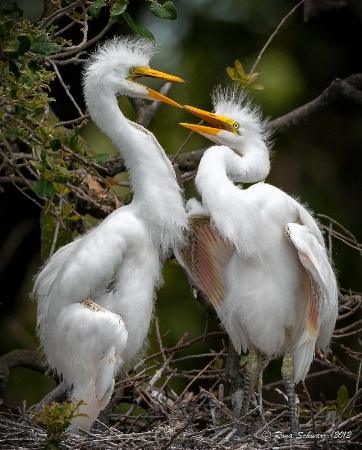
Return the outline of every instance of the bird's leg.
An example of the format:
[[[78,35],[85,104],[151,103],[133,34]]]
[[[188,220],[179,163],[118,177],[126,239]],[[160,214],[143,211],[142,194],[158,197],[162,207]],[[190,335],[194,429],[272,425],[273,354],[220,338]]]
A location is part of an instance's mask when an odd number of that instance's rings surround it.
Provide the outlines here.
[[[239,373],[240,369],[240,355],[235,349],[230,339],[229,344],[228,353],[225,368],[227,380],[231,381],[230,382],[231,394],[231,400],[233,411],[235,417],[240,417],[240,412],[242,404],[242,396],[243,390],[242,386],[243,384],[242,379]]]
[[[249,349],[248,360],[246,367],[246,371],[244,377],[244,388],[242,405],[240,413],[240,417],[245,416],[248,412],[252,394],[258,375],[260,360],[259,353],[257,349],[254,345],[250,345]]]
[[[287,395],[290,413],[290,431],[292,436],[296,437],[298,430],[298,426],[296,410],[295,393],[295,387],[294,358],[292,348],[292,331],[289,327],[286,331],[286,349],[281,371]]]

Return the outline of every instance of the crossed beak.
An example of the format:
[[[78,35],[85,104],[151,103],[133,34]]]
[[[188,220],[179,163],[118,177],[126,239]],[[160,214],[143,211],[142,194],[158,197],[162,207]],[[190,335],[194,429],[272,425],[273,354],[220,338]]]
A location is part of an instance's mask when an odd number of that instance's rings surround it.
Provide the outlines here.
[[[204,135],[217,135],[223,130],[238,134],[237,130],[238,126],[237,122],[225,116],[215,114],[201,109],[186,105],[184,105],[183,108],[210,124],[214,127],[210,127],[197,124],[181,123],[179,124],[194,131]]]
[[[147,77],[158,78],[163,79],[169,81],[182,82],[186,82],[182,78],[159,71],[150,68],[144,67],[133,67],[128,78],[130,80],[134,82],[135,79],[142,77]],[[147,90],[147,98],[167,103],[177,107],[182,108],[182,106],[173,100],[146,86],[142,86]]]

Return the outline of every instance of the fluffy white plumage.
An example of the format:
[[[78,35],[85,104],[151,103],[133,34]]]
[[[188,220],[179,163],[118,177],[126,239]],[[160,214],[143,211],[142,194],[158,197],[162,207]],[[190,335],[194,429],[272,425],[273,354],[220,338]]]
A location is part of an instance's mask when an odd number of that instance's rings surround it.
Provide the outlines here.
[[[39,274],[35,283],[33,293],[38,305],[38,334],[50,366],[62,374],[65,381],[74,387],[73,398],[87,402],[79,411],[89,416],[74,418],[70,431],[76,432],[79,426],[88,430],[99,413],[109,402],[113,390],[114,378],[122,365],[132,360],[141,349],[147,335],[152,314],[155,288],[160,283],[162,264],[169,251],[181,241],[187,222],[183,201],[172,165],[152,133],[140,126],[129,122],[120,111],[116,96],[121,95],[167,100],[133,80],[144,75],[168,79],[182,80],[149,69],[149,63],[154,47],[150,41],[141,39],[117,38],[107,43],[96,51],[85,69],[84,78],[84,93],[89,112],[94,121],[119,150],[127,166],[134,194],[131,204],[115,211],[95,228],[56,252]]]
[[[190,107],[186,108],[215,127],[182,124],[219,144],[206,150],[200,162],[196,178],[196,186],[202,197],[202,206],[193,200],[187,205],[191,230],[187,248],[180,249],[178,257],[195,283],[208,297],[214,306],[237,351],[246,351],[252,347],[270,357],[285,355],[290,344],[295,366],[290,376],[297,382],[304,379],[312,362],[316,344],[327,350],[336,321],[338,300],[336,279],[328,259],[322,235],[315,220],[305,207],[281,190],[263,181],[270,171],[268,137],[259,113],[248,104],[242,105],[243,99],[234,90],[217,91],[214,96],[214,114]],[[234,182],[255,183],[245,190]]]

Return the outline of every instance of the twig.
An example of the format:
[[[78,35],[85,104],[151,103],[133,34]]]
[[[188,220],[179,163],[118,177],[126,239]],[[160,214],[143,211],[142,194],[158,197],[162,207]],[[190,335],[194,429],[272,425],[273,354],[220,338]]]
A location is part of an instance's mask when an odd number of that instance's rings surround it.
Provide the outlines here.
[[[308,403],[311,415],[312,425],[313,433],[315,437],[317,435],[316,426],[313,408],[312,402],[308,391],[304,380],[302,380],[302,382],[303,390],[307,398]],[[319,447],[318,446],[316,437],[313,438],[315,448]]]
[[[253,66],[250,71],[250,73],[254,73],[256,68],[260,61],[265,51],[270,44],[273,39],[277,34],[282,26],[285,22],[295,11],[300,6],[306,1],[302,0],[302,1],[292,8],[292,10],[284,17],[283,18],[275,30],[270,36],[266,43],[260,52]]]
[[[70,98],[71,102],[74,106],[81,117],[83,116],[83,113],[74,98],[71,94],[69,88],[64,82],[62,77],[56,65],[53,60],[49,57],[45,58],[45,59],[53,68],[56,74],[58,79],[64,90],[67,96]]]
[[[218,352],[212,360],[195,376],[193,380],[190,381],[179,396],[175,404],[177,404],[183,396],[189,389],[191,385],[195,383],[195,382],[201,375],[203,373],[217,360],[218,360],[223,353],[225,353],[226,349],[227,348],[223,348],[220,352]]]
[[[329,86],[318,97],[293,111],[270,122],[267,127],[273,134],[274,136],[282,134],[322,111],[328,106],[341,99],[346,99],[359,104],[362,103],[362,94],[361,90],[362,86],[362,74],[355,74],[348,77],[343,80],[337,79],[331,82]]]

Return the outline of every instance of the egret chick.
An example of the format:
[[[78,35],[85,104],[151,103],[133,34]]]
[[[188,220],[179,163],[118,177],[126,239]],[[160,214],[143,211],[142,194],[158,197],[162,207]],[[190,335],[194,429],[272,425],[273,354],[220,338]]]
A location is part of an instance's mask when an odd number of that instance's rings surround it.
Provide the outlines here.
[[[73,389],[73,400],[83,400],[86,404],[78,410],[87,417],[75,417],[69,431],[76,433],[79,427],[89,431],[99,412],[108,404],[113,391],[114,379],[121,367],[130,362],[140,351],[147,335],[152,315],[156,287],[160,284],[163,262],[175,245],[181,242],[187,221],[183,200],[172,165],[153,134],[141,126],[127,120],[119,109],[117,95],[159,100],[180,107],[176,102],[137,82],[139,77],[146,76],[179,82],[183,79],[151,69],[148,63],[156,47],[149,40],[121,37],[107,42],[93,54],[84,70],[84,95],[91,118],[112,141],[124,159],[132,186],[133,198],[131,203],[116,210],[96,227],[55,253],[38,275],[34,286],[33,295],[37,302],[37,321],[39,338],[50,367],[55,369]]]
[[[200,162],[195,182],[202,199],[202,206],[192,199],[188,215],[190,228],[186,244],[178,250],[178,258],[195,284],[207,297],[213,305],[237,352],[249,351],[241,417],[247,413],[260,362],[260,353],[271,357],[284,356],[282,371],[290,408],[290,426],[292,435],[296,435],[298,429],[295,403],[294,384],[305,379],[311,364],[316,346],[327,350],[335,326],[338,304],[337,282],[328,258],[322,234],[315,220],[307,209],[280,189],[264,182],[270,170],[270,162],[267,133],[259,112],[234,89],[224,90],[218,89],[212,94],[215,114],[185,105],[187,110],[212,125],[180,124],[217,143],[206,150]],[[252,183],[245,190],[234,183]]]

